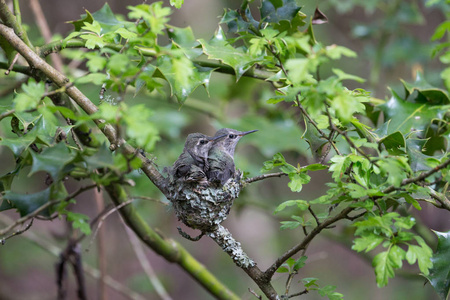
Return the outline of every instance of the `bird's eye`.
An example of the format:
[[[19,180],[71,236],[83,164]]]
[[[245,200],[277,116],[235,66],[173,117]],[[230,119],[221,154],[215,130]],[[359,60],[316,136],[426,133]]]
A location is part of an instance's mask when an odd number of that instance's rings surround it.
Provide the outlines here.
[[[228,137],[232,139],[236,138],[237,136],[233,134],[230,134]]]
[[[209,142],[206,140],[200,140],[200,144],[204,145],[205,144]]]

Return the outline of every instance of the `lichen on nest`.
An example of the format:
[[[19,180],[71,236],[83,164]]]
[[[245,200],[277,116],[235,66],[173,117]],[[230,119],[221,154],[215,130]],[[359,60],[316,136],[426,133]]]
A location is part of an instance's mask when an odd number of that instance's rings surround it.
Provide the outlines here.
[[[186,182],[169,178],[168,182],[169,196],[177,217],[186,225],[191,228],[200,230],[203,232],[209,232],[214,231],[217,226],[226,219],[233,203],[234,199],[238,197],[242,187],[240,172],[236,172],[236,176],[228,180],[223,186],[212,183],[206,185],[202,185],[195,183]]]

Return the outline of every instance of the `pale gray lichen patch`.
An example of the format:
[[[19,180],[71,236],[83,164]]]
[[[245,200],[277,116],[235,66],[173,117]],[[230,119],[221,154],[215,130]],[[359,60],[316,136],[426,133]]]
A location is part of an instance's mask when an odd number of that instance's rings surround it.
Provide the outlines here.
[[[227,229],[221,225],[218,225],[214,231],[207,233],[208,236],[212,238],[215,242],[221,246],[224,251],[230,255],[233,260],[238,266],[246,268],[250,267],[255,266],[255,262],[251,259],[248,256],[243,250],[240,243],[235,240]]]
[[[216,226],[226,219],[233,203],[234,199],[238,197],[242,187],[241,180],[241,173],[237,171],[237,176],[227,181],[223,186],[215,185],[211,183],[207,185],[203,185],[176,180],[169,178],[168,186],[169,192],[169,199],[172,204],[178,219],[191,228],[198,229],[204,232],[209,232],[215,230]]]

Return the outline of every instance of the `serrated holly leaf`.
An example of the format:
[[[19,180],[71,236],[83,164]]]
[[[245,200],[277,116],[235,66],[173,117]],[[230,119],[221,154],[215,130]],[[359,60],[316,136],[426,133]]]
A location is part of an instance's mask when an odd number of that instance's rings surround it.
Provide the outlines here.
[[[101,144],[103,145],[98,148],[98,151],[94,154],[90,156],[84,155],[83,157],[84,161],[88,164],[87,167],[89,171],[92,171],[98,168],[110,168],[114,169],[114,164],[112,154],[111,152],[106,145],[107,144]]]
[[[198,57],[202,54],[202,50],[196,46],[201,45],[196,39],[191,28],[192,27],[180,28],[173,26],[167,25],[168,29],[168,34],[169,38],[171,38],[173,43],[179,48],[180,48],[187,57],[192,60]]]
[[[438,238],[438,244],[436,250],[431,259],[433,266],[427,278],[439,296],[441,300],[447,299],[450,289],[450,266],[449,262],[450,252],[450,231],[446,232],[440,232],[434,231]]]
[[[392,97],[385,103],[377,107],[384,112],[385,120],[389,120],[390,122],[388,129],[388,134],[399,131],[405,134],[409,133],[413,130],[425,130],[438,115],[445,111],[437,106],[432,106],[424,104],[408,102],[400,97],[398,94],[391,90]]]
[[[408,95],[412,95],[417,90],[422,97],[429,103],[433,105],[445,105],[450,103],[450,99],[446,91],[433,86],[427,82],[421,72],[417,72],[415,82],[411,84],[402,80],[403,85],[407,94]]]
[[[87,14],[79,16],[83,19],[78,20],[70,21],[66,23],[70,23],[75,26],[74,30],[76,31],[80,31],[83,26],[85,26],[85,23],[91,23],[95,20],[94,19],[89,11],[85,10]]]
[[[172,94],[175,95],[180,103],[184,103],[187,98],[198,86],[203,85],[208,92],[209,83],[213,68],[201,67],[192,63],[190,60],[183,56],[183,57],[176,59],[171,59],[166,56],[160,58],[158,61],[158,70],[161,75],[157,74],[154,75],[165,78],[170,84]]]
[[[51,191],[51,187],[39,192],[31,194],[20,194],[10,191],[6,191],[4,196],[4,200],[9,204],[11,208],[16,208],[20,215],[24,216],[34,211],[46,203],[50,200]],[[46,209],[39,214],[42,215],[49,216],[48,209]]]
[[[228,31],[234,33],[252,31],[259,27],[259,22],[254,19],[251,13],[250,9],[246,8],[244,11],[240,10],[239,11],[233,10],[229,10],[225,12],[221,19],[220,23],[227,23]]]
[[[131,22],[123,21],[119,21],[115,16],[110,7],[106,2],[101,9],[93,13],[92,14],[93,19],[100,24],[102,29],[100,33],[105,34],[114,31],[119,27],[121,27],[126,26],[124,25]]]
[[[58,129],[58,121],[56,118],[49,110],[44,109],[40,111],[42,114],[36,122],[34,127],[28,134],[33,136],[36,138],[36,142],[40,142],[47,145],[53,144],[55,141],[56,130]]]
[[[400,131],[397,131],[383,138],[378,142],[384,145],[389,154],[394,155],[401,155],[405,154],[406,141],[404,137]]]
[[[307,201],[303,200],[289,200],[282,203],[275,209],[274,214],[275,214],[283,210],[287,207],[296,205],[300,210],[304,210],[308,209],[309,205]]]
[[[73,160],[75,156],[64,143],[59,143],[54,146],[46,148],[40,153],[30,152],[33,158],[33,162],[29,176],[39,171],[43,171],[49,173],[54,181],[57,181],[63,178],[72,168],[70,164]]]
[[[35,136],[33,135],[28,135],[28,134],[21,137],[13,138],[2,138],[0,141],[0,145],[2,145],[8,147],[14,154],[16,158],[20,156],[26,148],[27,149],[35,140]]]
[[[261,16],[262,21],[270,23],[275,24],[274,28],[280,31],[288,31],[288,33],[292,33],[298,30],[297,27],[305,25],[304,18],[307,16],[300,12],[301,7],[297,5],[295,0],[263,0],[260,10]]]
[[[242,48],[235,48],[229,44],[223,31],[220,26],[214,37],[210,40],[208,42],[202,39],[199,40],[203,48],[204,53],[211,59],[218,60],[225,64],[230,66],[234,69],[236,76],[237,82],[243,74],[248,70],[256,63],[260,61],[263,57],[253,57]]]

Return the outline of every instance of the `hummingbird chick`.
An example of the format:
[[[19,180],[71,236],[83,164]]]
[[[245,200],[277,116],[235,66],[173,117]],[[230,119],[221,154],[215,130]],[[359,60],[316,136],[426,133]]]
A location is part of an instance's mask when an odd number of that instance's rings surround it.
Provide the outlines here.
[[[223,128],[216,132],[214,137],[223,137],[223,138],[215,140],[208,154],[208,161],[209,167],[206,171],[206,175],[210,182],[219,182],[223,185],[231,178],[235,176],[234,151],[239,140],[245,135],[258,131],[254,130],[243,132],[227,128]]]
[[[207,178],[205,172],[209,169],[208,160],[208,153],[213,145],[213,141],[218,140],[225,135],[210,137],[200,133],[193,133],[188,135],[183,151],[172,167],[172,175],[176,181],[180,179],[186,182],[196,182],[200,184],[207,184]]]

